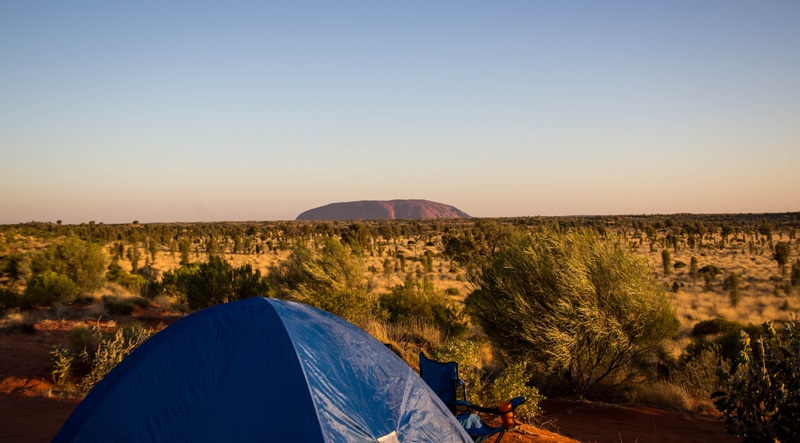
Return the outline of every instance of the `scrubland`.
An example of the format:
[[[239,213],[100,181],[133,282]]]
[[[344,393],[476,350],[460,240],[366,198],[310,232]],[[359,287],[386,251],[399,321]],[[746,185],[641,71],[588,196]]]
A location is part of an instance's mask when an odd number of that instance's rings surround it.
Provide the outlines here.
[[[800,254],[800,213],[784,214],[540,218],[395,221],[215,223],[105,225],[92,223],[68,226],[46,223],[0,226],[0,285],[3,289],[1,329],[5,331],[21,331],[40,320],[74,319],[82,330],[71,334],[75,343],[121,340],[117,326],[144,317],[143,327],[153,332],[190,311],[186,295],[163,283],[217,256],[230,268],[262,280],[265,293],[276,297],[278,280],[267,278],[289,262],[299,248],[305,248],[314,258],[324,253],[326,239],[332,238],[346,247],[348,255],[358,262],[367,297],[396,308],[415,301],[433,306],[424,315],[450,315],[439,322],[384,310],[359,324],[381,341],[390,343],[412,367],[420,350],[443,359],[457,359],[477,387],[473,392],[483,400],[495,401],[491,383],[515,359],[493,346],[464,310],[464,299],[477,288],[482,270],[515,234],[551,229],[568,231],[579,228],[594,232],[605,241],[616,242],[649,265],[651,276],[668,296],[681,326],[659,349],[659,355],[646,370],[631,367],[594,395],[597,400],[644,404],[714,414],[708,392],[715,387],[714,368],[725,362],[719,350],[709,354],[717,333],[699,336],[694,328],[719,318],[742,327],[770,322],[780,325],[797,320],[800,309]],[[102,248],[106,270],[103,282],[80,290],[76,298],[44,304],[26,299],[27,287],[36,278],[41,256],[68,237],[76,237]],[[557,382],[543,382],[547,370],[527,361],[528,373],[515,383],[533,397],[540,395],[536,388],[553,395],[564,395]],[[54,380],[63,382],[80,375],[71,372],[62,346],[61,365],[53,368]],[[63,392],[80,396],[80,379],[62,385]],[[789,244],[789,253],[780,267],[776,249],[779,243]],[[691,381],[687,372],[705,373],[706,379]],[[106,328],[105,336],[98,330],[88,332],[93,322]],[[528,416],[535,416],[538,411],[534,404]],[[465,325],[461,329],[446,322]]]

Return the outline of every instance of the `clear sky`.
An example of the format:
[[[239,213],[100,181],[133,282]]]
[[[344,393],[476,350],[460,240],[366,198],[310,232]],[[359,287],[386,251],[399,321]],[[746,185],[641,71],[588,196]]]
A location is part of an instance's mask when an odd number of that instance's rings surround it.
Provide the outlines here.
[[[420,198],[450,204],[477,217],[552,215],[800,211],[800,3],[796,1],[375,1],[56,1],[0,0],[0,223],[61,220],[65,223],[288,220],[307,209],[338,201]]]

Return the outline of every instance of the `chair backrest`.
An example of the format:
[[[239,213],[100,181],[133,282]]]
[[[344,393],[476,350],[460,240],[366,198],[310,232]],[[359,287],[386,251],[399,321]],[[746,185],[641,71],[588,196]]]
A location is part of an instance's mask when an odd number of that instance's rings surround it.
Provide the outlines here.
[[[428,359],[421,351],[419,355],[420,361],[420,376],[437,395],[450,410],[455,414],[456,410],[457,390],[459,380],[458,375],[458,364],[454,362],[443,363]]]

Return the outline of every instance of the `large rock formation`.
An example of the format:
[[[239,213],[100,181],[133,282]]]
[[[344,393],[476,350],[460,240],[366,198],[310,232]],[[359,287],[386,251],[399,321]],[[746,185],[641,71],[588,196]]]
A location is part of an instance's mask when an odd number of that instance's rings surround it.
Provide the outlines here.
[[[469,215],[452,206],[425,200],[393,200],[389,201],[362,201],[333,203],[306,211],[300,214],[296,220],[353,220],[376,219],[424,219],[447,218],[469,218]]]

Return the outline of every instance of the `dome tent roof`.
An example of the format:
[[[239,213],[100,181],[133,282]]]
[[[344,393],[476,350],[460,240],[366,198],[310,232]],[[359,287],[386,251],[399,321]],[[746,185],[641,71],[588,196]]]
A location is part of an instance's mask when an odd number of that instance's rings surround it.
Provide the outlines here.
[[[301,304],[277,299],[254,298],[215,306],[192,314],[163,330],[138,348],[103,379],[87,396],[61,428],[54,441],[233,441],[380,442],[415,441],[464,442],[471,441],[449,411],[413,370],[382,344],[358,328],[338,317]]]

